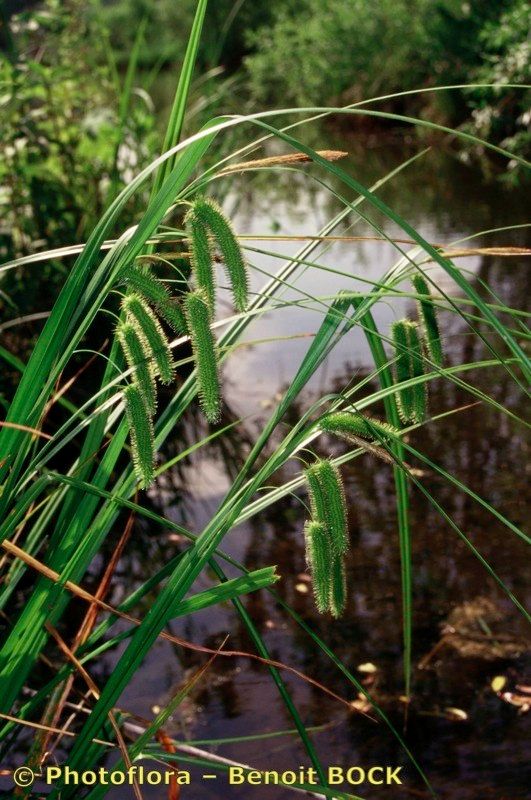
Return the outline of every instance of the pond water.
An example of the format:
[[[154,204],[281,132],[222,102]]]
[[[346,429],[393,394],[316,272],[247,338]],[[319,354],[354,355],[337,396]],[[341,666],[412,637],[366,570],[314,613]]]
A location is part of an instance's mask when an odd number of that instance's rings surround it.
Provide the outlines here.
[[[489,684],[495,675],[505,675],[510,692],[525,682],[526,657],[521,616],[464,543],[417,489],[411,495],[414,576],[413,695],[405,738],[440,796],[457,800],[488,798],[524,799],[528,783],[524,713],[495,694]],[[399,730],[403,728],[400,569],[392,474],[387,465],[366,455],[343,468],[349,507],[351,549],[347,566],[349,601],[345,616],[338,623],[316,614],[307,581],[302,530],[305,512],[299,499],[291,496],[229,533],[223,549],[250,567],[278,564],[278,592],[361,681],[368,678],[357,666],[369,663],[377,668],[366,685]],[[323,315],[317,302],[310,308],[280,308],[257,319],[244,335],[249,345],[234,352],[223,370],[225,398],[233,418],[246,417],[227,444],[200,451],[155,501],[171,516],[199,532],[219,504],[248,446],[267,418],[276,396],[289,384]],[[431,241],[449,245],[472,234],[525,221],[522,197],[489,183],[450,154],[432,151],[384,186],[378,193]],[[525,526],[525,451],[522,429],[494,410],[478,405],[424,427],[410,441],[520,526]],[[246,658],[218,658],[168,726],[168,732],[191,742],[246,737],[295,727],[266,668]],[[368,719],[287,672],[283,676],[305,724],[318,727],[311,736],[323,765],[403,765],[404,787],[382,789],[365,785],[352,790],[364,797],[429,796],[386,724]],[[341,207],[326,190],[291,173],[278,174],[278,183],[236,178],[225,200],[241,235],[314,235]],[[425,473],[422,482],[522,602],[527,600],[525,545],[471,499],[434,474]],[[274,658],[297,668],[351,702],[358,692],[272,597],[261,591],[243,602]],[[299,274],[282,299],[329,296],[341,287],[358,288],[382,277],[399,256],[389,243],[361,241],[336,244],[312,258],[344,275],[316,268]],[[146,718],[165,704],[205,657],[159,641],[122,698],[120,705]],[[370,358],[362,331],[353,331],[344,338],[314,377],[293,411],[291,422],[324,392],[335,391],[370,371]],[[228,636],[227,648],[249,651],[254,647],[233,606],[223,605],[171,623],[170,632],[213,648]],[[229,742],[216,747],[218,755],[262,769],[290,769],[309,761],[296,736],[287,735],[276,738]],[[459,261],[473,276],[479,290],[483,280],[509,305],[522,308],[529,298],[528,270],[524,260],[474,256]],[[355,152],[342,166],[369,186],[410,155],[402,143],[367,148],[342,140],[332,144]],[[184,545],[157,530],[144,529],[134,554],[123,562],[119,579],[142,580]],[[446,314],[441,319],[448,358],[455,363],[488,357],[486,349],[458,317]],[[286,788],[228,787],[222,773],[216,780],[200,781],[182,790],[185,798],[292,797]],[[468,373],[468,380],[522,417],[526,415],[521,393],[502,369]],[[431,414],[469,405],[473,399],[458,385],[437,381],[431,390]],[[278,257],[249,251],[255,291],[282,263]],[[402,299],[377,306],[376,320],[384,331],[392,320],[415,312],[410,302]],[[476,246],[526,245],[525,229],[476,237]],[[249,245],[292,256],[302,242],[249,241]],[[359,237],[374,234],[367,223],[358,221],[335,232]],[[433,652],[451,612],[450,623],[460,636]],[[401,235],[397,227],[379,219],[389,237]],[[300,467],[296,462],[280,476],[285,480]],[[196,588],[209,586],[212,576],[202,576]],[[110,671],[118,655],[116,651],[106,662]]]

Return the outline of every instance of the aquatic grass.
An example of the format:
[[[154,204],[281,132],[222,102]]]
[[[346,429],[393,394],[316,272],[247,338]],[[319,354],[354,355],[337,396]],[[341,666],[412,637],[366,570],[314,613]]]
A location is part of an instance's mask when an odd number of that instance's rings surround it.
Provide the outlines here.
[[[399,435],[399,430],[386,422],[359,413],[347,411],[338,411],[329,413],[320,418],[319,425],[324,432],[348,438],[353,437],[384,443]]]
[[[214,258],[208,229],[196,212],[195,203],[185,217],[185,228],[190,245],[190,258],[193,275],[197,285],[204,293],[207,299],[210,312],[213,317],[216,295],[214,268]]]
[[[67,435],[80,446],[65,467],[60,492],[52,476],[42,474],[52,453],[65,451],[66,436],[53,431],[50,444],[30,436],[27,431],[5,428],[0,431],[2,490],[2,534],[9,537],[20,523],[27,522],[29,532],[21,531],[21,545],[42,548],[44,559],[60,578],[54,582],[42,577],[30,584],[24,609],[13,618],[1,651],[2,709],[7,713],[21,698],[27,676],[46,645],[48,624],[62,623],[69,601],[64,581],[80,582],[110,536],[124,506],[142,515],[150,510],[131,500],[139,486],[148,486],[154,477],[153,454],[162,447],[195,398],[198,387],[206,416],[214,420],[220,412],[218,365],[232,353],[243,332],[309,256],[317,244],[306,244],[248,303],[241,288],[234,306],[246,310],[228,324],[216,351],[207,297],[195,288],[181,297],[182,308],[154,273],[135,266],[137,257],[153,251],[155,237],[170,208],[178,208],[181,200],[194,201],[201,178],[193,178],[216,134],[248,121],[254,124],[267,115],[217,121],[178,146],[206,1],[199,4],[166,139],[165,154],[125,190],[104,215],[75,265],[27,365],[7,421],[27,427],[48,426],[44,411],[65,366],[114,290],[125,285],[124,316],[136,331],[147,364],[155,363],[159,349],[165,362],[152,367],[169,378],[168,352],[160,341],[159,319],[170,324],[180,337],[190,335],[196,369],[175,391],[153,423],[136,377],[136,364],[129,365],[131,383],[123,389],[124,417],[117,388],[122,382],[118,339],[113,343],[100,389],[72,425]],[[92,740],[100,735],[108,714],[177,609],[193,613],[188,594],[195,579],[210,567],[225,536],[239,523],[271,480],[297,453],[322,432],[333,433],[329,415],[286,426],[287,414],[329,353],[357,325],[369,330],[368,316],[374,304],[385,297],[399,275],[391,272],[356,304],[352,296],[320,303],[324,317],[289,388],[276,405],[226,495],[201,532],[167,567],[153,603],[138,627],[123,634],[128,642],[69,753],[69,766],[87,768],[98,763],[102,753]],[[384,393],[373,392],[367,403],[384,399],[389,427],[357,412],[363,407],[355,393],[361,381],[327,404],[356,411],[347,411],[351,434],[390,452],[398,476],[408,476],[397,422],[390,416],[398,387],[387,384],[391,371],[375,355],[375,378],[384,380]],[[450,298],[451,310],[473,326],[483,317],[513,354],[495,354],[488,367],[499,363],[511,379],[513,369],[527,367],[519,343],[453,264],[444,260],[443,266],[461,288],[476,314],[475,318],[462,315],[459,303]],[[407,498],[403,481],[397,485],[404,608],[405,663],[410,658],[411,588]],[[148,176],[156,174],[151,198],[138,225],[101,250],[127,201]],[[325,235],[364,203],[384,212],[387,218],[400,225],[405,222],[378,200],[373,190],[360,186],[342,172],[332,171],[349,189],[361,192],[320,232]],[[271,671],[281,699],[294,722],[311,763],[320,771],[319,758],[285,684]],[[327,604],[339,616],[345,604],[344,566],[336,553],[329,570]],[[413,371],[400,389],[427,384],[435,378],[456,379],[457,371],[449,368],[428,372]],[[236,594],[231,599],[259,651],[265,652],[265,643]],[[331,165],[309,147],[301,145],[310,160],[329,171]],[[261,128],[292,146],[297,141],[269,125]],[[128,312],[131,296],[139,298],[145,316]],[[55,786],[51,796],[68,798],[74,791],[71,787]],[[434,248],[415,233],[414,241],[432,257]],[[124,455],[129,433],[134,465]],[[265,496],[266,507],[277,499],[279,493]],[[486,396],[481,399],[494,409],[496,401]],[[88,795],[93,798],[105,792],[99,787]],[[373,330],[374,348],[381,341]],[[30,576],[25,564],[19,574]],[[394,736],[401,739],[383,714]],[[417,256],[406,258],[408,268]],[[342,428],[336,416],[335,432]],[[216,573],[222,587],[224,575]]]
[[[332,552],[336,555],[343,555],[348,547],[348,533],[347,512],[345,496],[341,475],[336,466],[328,459],[319,459],[304,471],[308,485],[312,514],[314,518],[326,527],[329,536]]]
[[[304,531],[307,563],[310,570],[317,609],[322,613],[329,610],[336,619],[343,613],[346,602],[346,589],[344,559],[349,544],[346,502],[340,471],[330,459],[317,459],[304,473],[308,488],[312,518],[305,523]]]
[[[241,248],[235,235],[229,220],[215,201],[209,198],[202,198],[194,202],[192,211],[197,221],[209,230],[213,239],[219,248],[232,290],[235,309],[243,313],[248,303],[248,286],[247,269]]]

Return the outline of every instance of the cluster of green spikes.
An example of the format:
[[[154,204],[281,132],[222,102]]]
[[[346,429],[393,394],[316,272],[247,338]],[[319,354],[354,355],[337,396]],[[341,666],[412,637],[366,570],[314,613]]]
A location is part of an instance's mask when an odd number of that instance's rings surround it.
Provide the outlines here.
[[[328,459],[319,459],[305,470],[311,510],[311,519],[305,524],[305,538],[307,563],[311,573],[316,606],[321,613],[329,611],[336,618],[341,617],[346,605],[345,556],[349,546],[347,511],[344,491],[341,476],[336,466]]]
[[[135,472],[140,486],[146,489],[153,482],[155,453],[153,430],[153,419],[157,406],[157,381],[168,385],[173,381],[175,369],[170,345],[161,323],[165,323],[179,336],[189,336],[193,353],[200,404],[208,421],[214,423],[219,419],[221,406],[217,345],[211,326],[214,315],[216,295],[215,265],[218,249],[232,287],[235,307],[243,313],[248,303],[247,269],[240,246],[230,224],[216,203],[212,199],[199,198],[192,203],[184,220],[190,248],[191,279],[186,291],[173,298],[166,285],[146,266],[132,265],[123,276],[126,289],[121,305],[122,311],[116,334],[133,379],[123,392]]]
[[[311,573],[316,606],[320,613],[330,611],[337,619],[343,612],[346,605],[345,557],[348,547],[348,528],[345,495],[339,470],[329,459],[319,459],[304,471],[310,500],[311,518],[306,522],[304,530],[307,562]],[[433,302],[427,282],[418,274],[412,281],[419,299],[419,324],[405,318],[393,324],[392,332],[395,349],[395,379],[398,385],[424,375],[424,360],[439,368],[443,363],[443,354],[440,335]],[[319,419],[319,427],[323,432],[342,438],[350,444],[360,445],[373,454],[391,462],[389,442],[400,435],[399,430],[388,423],[353,411],[343,410],[326,413]],[[426,382],[422,381],[400,387],[397,397],[398,410],[403,423],[420,423],[425,419],[427,408]]]
[[[424,374],[424,364],[430,362],[436,367],[443,367],[443,354],[440,333],[433,300],[427,283],[423,276],[417,275],[411,280],[419,299],[419,323],[406,319],[400,320],[392,324],[392,335],[395,351],[395,377],[398,384],[420,377]],[[418,424],[424,421],[426,417],[428,399],[427,382],[421,381],[400,389],[397,396],[397,405],[401,420],[405,424],[411,423]]]

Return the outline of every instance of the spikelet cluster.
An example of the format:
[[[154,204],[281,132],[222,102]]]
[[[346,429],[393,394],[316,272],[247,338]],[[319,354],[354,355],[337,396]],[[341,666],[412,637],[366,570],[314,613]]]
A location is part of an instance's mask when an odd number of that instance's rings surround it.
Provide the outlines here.
[[[125,297],[122,305],[126,313],[126,318],[134,328],[141,341],[145,353],[153,358],[152,368],[163,384],[168,384],[172,382],[174,375],[174,369],[172,356],[168,341],[156,316],[151,309],[139,295],[132,293]]]
[[[127,364],[132,373],[132,383],[123,391],[135,471],[141,487],[148,487],[154,478],[154,457],[153,418],[157,403],[157,378],[163,384],[170,384],[174,378],[174,366],[170,346],[161,324],[166,323],[177,335],[189,335],[194,356],[201,407],[208,421],[215,422],[219,418],[221,404],[218,374],[218,353],[211,326],[215,302],[215,274],[214,270],[215,248],[219,250],[231,284],[236,308],[241,312],[246,308],[248,300],[247,270],[240,246],[229,222],[215,203],[211,199],[199,198],[192,205],[184,221],[190,242],[192,271],[196,287],[184,293],[180,304],[148,266],[130,265],[122,275],[127,290],[122,301],[123,320],[118,325],[117,336]]]
[[[133,383],[124,388],[124,397],[126,416],[128,423],[135,471],[141,488],[148,488],[154,479],[154,438],[152,418],[148,412],[143,396],[137,384]]]
[[[211,313],[213,313],[215,300],[215,277],[214,264],[215,246],[219,249],[232,290],[234,305],[238,311],[243,312],[248,304],[248,281],[246,264],[240,246],[229,221],[215,202],[209,198],[199,198],[194,202],[185,218],[185,229],[190,242],[192,270],[198,287],[205,292]]]
[[[326,414],[320,419],[320,426],[323,431],[349,440],[353,438],[384,443],[399,435],[399,431],[388,423],[357,413],[346,411],[339,411]]]
[[[215,341],[210,324],[210,314],[208,300],[205,291],[198,289],[185,295],[185,314],[190,333],[190,338],[194,356],[201,408],[209,422],[215,422],[219,419],[220,411],[220,391],[218,373],[217,350]]]
[[[154,414],[156,407],[156,391],[155,374],[153,369],[148,361],[149,355],[147,355],[142,341],[133,325],[126,321],[118,327],[117,333],[128,367],[133,370],[134,381],[150,416]]]
[[[146,266],[140,267],[135,265],[131,267],[126,274],[126,285],[138,294],[152,307],[159,317],[165,321],[178,335],[185,335],[187,331],[183,313],[178,303],[172,299],[165,285]]]
[[[341,476],[337,468],[329,459],[319,459],[305,471],[312,517],[305,525],[306,558],[311,574],[316,605],[321,614],[329,610],[336,619],[343,613],[346,603],[346,589],[344,560],[348,547],[348,525],[346,503]]]
[[[418,324],[404,318],[392,324],[392,334],[395,350],[395,370],[397,383],[400,384],[413,378],[422,376],[424,372],[422,346],[418,331]],[[420,423],[425,419],[427,406],[427,390],[425,381],[414,385],[400,388],[397,397],[398,410],[403,423]]]
[[[444,358],[439,327],[435,308],[429,287],[426,281],[422,275],[418,274],[412,278],[412,283],[415,290],[419,297],[419,317],[423,326],[424,336],[424,343],[428,358],[437,366],[442,367]]]
[[[327,529],[325,525],[314,518],[305,523],[304,533],[305,537],[306,558],[308,567],[311,571],[314,596],[317,608],[320,613],[326,613],[330,605],[330,577],[332,557]]]

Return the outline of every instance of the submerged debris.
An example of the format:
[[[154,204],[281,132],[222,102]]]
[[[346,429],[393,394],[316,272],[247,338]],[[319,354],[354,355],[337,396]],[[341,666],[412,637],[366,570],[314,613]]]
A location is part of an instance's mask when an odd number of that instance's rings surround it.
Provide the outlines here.
[[[530,642],[511,633],[506,627],[506,617],[500,608],[489,598],[479,596],[455,607],[441,627],[442,635],[438,642],[419,664],[419,668],[426,668],[436,655],[440,658],[451,652],[463,658],[471,658],[491,661],[518,657],[530,649]]]

